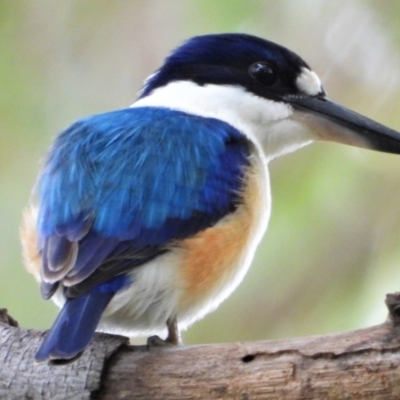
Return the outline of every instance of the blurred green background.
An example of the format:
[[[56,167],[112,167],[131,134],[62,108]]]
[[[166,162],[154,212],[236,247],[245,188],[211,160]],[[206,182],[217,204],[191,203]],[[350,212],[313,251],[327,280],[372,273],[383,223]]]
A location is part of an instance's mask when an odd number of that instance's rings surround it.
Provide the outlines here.
[[[312,0],[293,1],[255,0],[138,0],[134,1],[68,0],[57,2],[50,0],[0,1],[0,307],[6,307],[22,326],[28,328],[48,328],[58,311],[52,303],[41,300],[36,282],[23,270],[18,234],[22,211],[27,204],[40,166],[40,160],[56,133],[80,117],[126,106],[133,102],[143,80],[157,68],[170,50],[192,35],[214,32],[245,32],[258,35],[285,45],[300,54],[320,76],[331,99],[400,130],[400,1]],[[383,300],[385,293],[400,290],[400,157],[333,144],[315,144],[271,163],[273,206],[270,226],[251,269],[239,289],[215,312],[193,326],[183,337],[187,343],[243,341],[317,334],[363,327],[384,321],[386,313]]]

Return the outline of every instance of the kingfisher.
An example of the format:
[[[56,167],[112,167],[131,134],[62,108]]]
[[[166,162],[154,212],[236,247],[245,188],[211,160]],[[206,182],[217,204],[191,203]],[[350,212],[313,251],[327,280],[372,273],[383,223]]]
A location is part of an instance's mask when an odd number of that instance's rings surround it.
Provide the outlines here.
[[[249,34],[229,33],[197,36],[188,40],[170,54],[159,69],[146,80],[136,101],[130,107],[87,117],[77,121],[58,135],[47,153],[36,186],[37,202],[26,210],[21,235],[26,268],[40,283],[41,296],[46,299],[52,298],[61,311],[36,353],[36,361],[70,361],[81,355],[97,331],[133,336],[138,335],[166,334],[165,340],[156,335],[149,337],[149,344],[181,344],[180,332],[213,310],[230,295],[243,279],[268,223],[271,202],[268,162],[317,140],[333,141],[390,153],[400,154],[400,134],[328,99],[317,75],[303,59],[285,47]]]

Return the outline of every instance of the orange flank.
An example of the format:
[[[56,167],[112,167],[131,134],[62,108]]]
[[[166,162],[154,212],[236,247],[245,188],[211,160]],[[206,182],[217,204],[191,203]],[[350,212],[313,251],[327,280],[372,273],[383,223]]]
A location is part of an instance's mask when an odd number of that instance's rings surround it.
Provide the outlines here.
[[[37,281],[41,281],[40,272],[42,263],[41,258],[38,251],[38,237],[36,228],[36,224],[38,211],[36,207],[32,206],[24,211],[23,219],[23,223],[20,232],[21,241],[22,245],[22,250],[25,267],[29,273],[33,275]]]
[[[236,286],[238,282],[234,282],[239,278],[241,280],[242,276],[246,271],[249,262],[245,262],[247,254],[257,234],[264,202],[264,182],[260,182],[259,173],[254,164],[248,168],[243,185],[243,201],[232,214],[226,217],[214,226],[200,232],[193,237],[182,241],[177,244],[182,250],[182,262],[181,267],[183,282],[183,294],[179,304],[183,309],[195,307],[232,285]]]

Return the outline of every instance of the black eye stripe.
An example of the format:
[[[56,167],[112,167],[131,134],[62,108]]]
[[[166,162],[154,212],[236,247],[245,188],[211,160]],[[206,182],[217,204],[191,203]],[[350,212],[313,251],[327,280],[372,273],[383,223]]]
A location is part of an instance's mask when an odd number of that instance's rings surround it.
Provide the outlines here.
[[[270,86],[274,84],[277,80],[278,76],[276,72],[274,67],[270,64],[266,62],[260,62],[252,63],[248,70],[249,75],[256,81],[261,84],[266,86]]]

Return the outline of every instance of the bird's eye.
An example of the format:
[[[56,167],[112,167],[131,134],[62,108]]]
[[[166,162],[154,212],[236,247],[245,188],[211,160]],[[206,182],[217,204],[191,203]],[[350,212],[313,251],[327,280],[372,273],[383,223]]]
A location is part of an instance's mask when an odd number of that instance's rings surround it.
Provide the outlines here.
[[[277,78],[277,74],[275,70],[269,63],[265,62],[256,62],[250,66],[248,71],[251,77],[259,83],[266,86],[271,86],[276,82]]]

